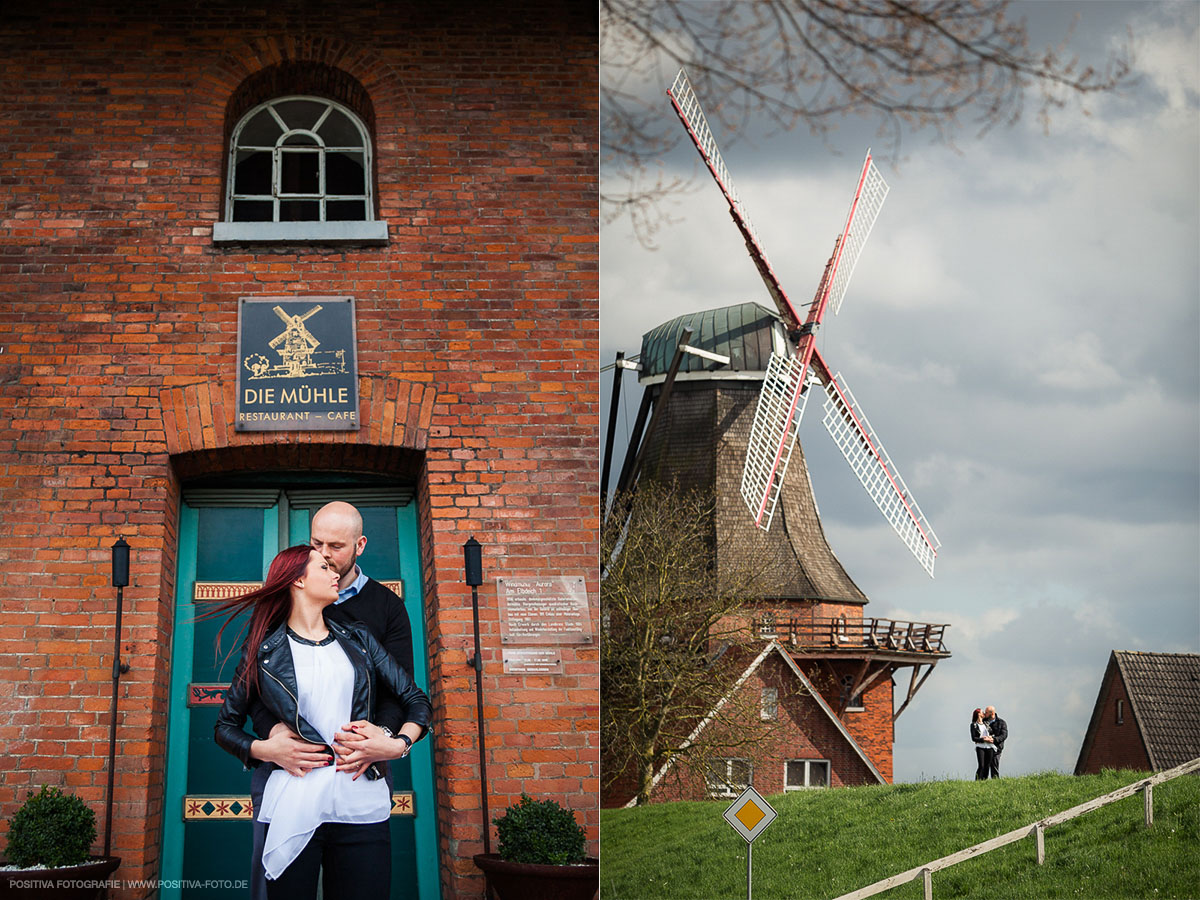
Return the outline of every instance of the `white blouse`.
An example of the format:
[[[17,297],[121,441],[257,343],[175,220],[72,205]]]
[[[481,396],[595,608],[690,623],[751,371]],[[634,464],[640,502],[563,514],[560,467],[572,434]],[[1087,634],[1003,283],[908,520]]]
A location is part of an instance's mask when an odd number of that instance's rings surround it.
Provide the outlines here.
[[[353,772],[337,772],[336,764],[311,770],[301,777],[293,777],[281,768],[269,775],[257,819],[270,824],[263,853],[263,862],[267,879],[276,879],[305,847],[318,826],[323,823],[373,823],[387,820],[391,810],[391,800],[385,779],[370,780],[364,775],[353,781]],[[288,638],[299,691],[299,714],[332,746],[335,733],[351,720],[354,667],[333,635],[319,644],[298,640],[289,633]]]

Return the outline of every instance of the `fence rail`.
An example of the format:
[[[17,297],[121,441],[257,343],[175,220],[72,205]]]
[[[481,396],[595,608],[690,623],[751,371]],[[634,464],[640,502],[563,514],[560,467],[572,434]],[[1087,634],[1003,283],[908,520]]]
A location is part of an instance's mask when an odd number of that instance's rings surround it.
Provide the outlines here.
[[[936,654],[948,654],[944,641],[946,625],[875,618],[848,620],[844,617],[805,617],[762,622],[759,627],[765,637],[775,637],[781,644],[802,648],[869,649]]]
[[[842,896],[836,900],[858,900],[878,894],[897,886],[920,878],[924,881],[924,900],[932,900],[932,877],[933,873],[1029,837],[1034,837],[1037,863],[1041,865],[1045,860],[1044,833],[1046,828],[1057,825],[1140,792],[1144,794],[1144,816],[1147,829],[1153,825],[1153,786],[1200,769],[1200,757],[1172,769],[1159,773],[1082,804],[955,853],[882,880]]]

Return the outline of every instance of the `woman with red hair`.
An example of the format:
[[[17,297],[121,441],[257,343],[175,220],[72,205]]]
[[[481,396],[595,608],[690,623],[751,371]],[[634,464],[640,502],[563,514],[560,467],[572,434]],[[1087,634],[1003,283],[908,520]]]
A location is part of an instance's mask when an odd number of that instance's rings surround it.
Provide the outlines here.
[[[334,749],[336,732],[359,720],[372,720],[380,690],[390,690],[407,710],[405,723],[395,738],[411,745],[425,734],[433,714],[428,698],[362,625],[327,620],[322,613],[338,599],[338,575],[315,550],[304,544],[281,551],[271,564],[263,587],[222,604],[207,615],[229,614],[220,632],[241,612],[252,609],[242,657],[214,728],[217,743],[250,767],[259,765],[255,747],[262,745],[242,728],[252,707],[260,702],[304,739],[329,751],[327,765],[292,775],[280,768],[270,774],[256,817],[269,824],[263,854],[269,898],[284,897],[295,900],[315,897],[319,872],[324,868],[324,894],[331,897],[387,898],[390,888],[390,793],[380,771],[373,765],[360,780],[356,763],[338,763]]]

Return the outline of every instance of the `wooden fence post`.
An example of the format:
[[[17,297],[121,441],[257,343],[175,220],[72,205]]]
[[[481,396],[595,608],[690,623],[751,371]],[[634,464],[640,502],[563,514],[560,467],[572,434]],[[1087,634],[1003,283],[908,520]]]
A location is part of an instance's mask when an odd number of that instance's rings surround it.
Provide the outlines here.
[[[924,900],[932,900],[932,871],[928,868],[922,869],[923,882]]]
[[[1153,786],[1148,784],[1144,789],[1144,801],[1145,823],[1146,828],[1153,827]]]
[[[1044,835],[1045,829],[1043,825],[1039,823],[1034,826],[1034,832],[1036,847],[1036,853],[1037,863],[1039,866],[1044,864],[1045,858]]]

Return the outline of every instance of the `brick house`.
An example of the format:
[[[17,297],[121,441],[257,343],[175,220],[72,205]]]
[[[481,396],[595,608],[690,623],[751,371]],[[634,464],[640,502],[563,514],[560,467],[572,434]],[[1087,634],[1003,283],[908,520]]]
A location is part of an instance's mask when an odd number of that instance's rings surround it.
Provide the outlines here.
[[[762,793],[804,787],[890,782],[893,775],[894,724],[939,661],[951,656],[943,640],[946,626],[866,616],[867,597],[846,572],[826,541],[800,444],[793,451],[774,524],[768,533],[756,528],[739,493],[742,471],[757,399],[769,354],[786,340],[778,315],[759,304],[749,303],[681,316],[658,326],[643,337],[638,365],[643,394],[634,434],[649,420],[644,437],[630,447],[617,489],[625,490],[640,477],[713,492],[716,508],[708,527],[718,572],[748,556],[772,561],[750,615],[764,651],[740,690],[761,693],[765,709],[779,697],[781,726],[767,745],[700,764],[651,799],[723,797],[730,791],[717,783],[722,764],[732,785],[750,783]],[[601,797],[604,806],[623,805],[632,795],[632,782],[622,779]],[[729,360],[676,352],[685,328],[692,330],[688,345]]]
[[[1076,765],[1075,774],[1095,774],[1106,768],[1151,771],[1163,771],[1200,757],[1200,654],[1114,651],[1110,655]]]
[[[351,499],[365,512],[369,542],[363,570],[401,590],[414,635],[417,677],[433,698],[435,737],[403,764],[393,835],[396,891],[412,897],[481,897],[484,884],[470,857],[483,850],[470,591],[464,583],[462,544],[472,535],[483,545],[485,582],[480,592],[491,815],[525,792],[572,807],[597,853],[596,650],[578,643],[557,646],[557,673],[507,675],[502,664],[497,578],[561,576],[579,580],[597,615],[597,30],[595,9],[561,0],[460,4],[107,2],[48,2],[8,8],[0,25],[5,124],[0,136],[0,577],[0,835],[27,792],[45,783],[74,790],[95,810],[103,834],[115,603],[108,548],[121,536],[132,546],[132,583],[125,589],[115,801],[112,843],[121,879],[245,878],[249,845],[244,772],[209,741],[223,670],[214,661],[211,630],[194,619],[201,593],[254,582],[279,547],[306,539],[310,512],[329,499]],[[268,299],[292,315],[350,300],[357,364],[352,428],[250,430],[235,387],[254,367],[238,356],[241,301]],[[307,354],[332,354],[313,317]],[[178,888],[117,890],[115,896],[179,896]]]

